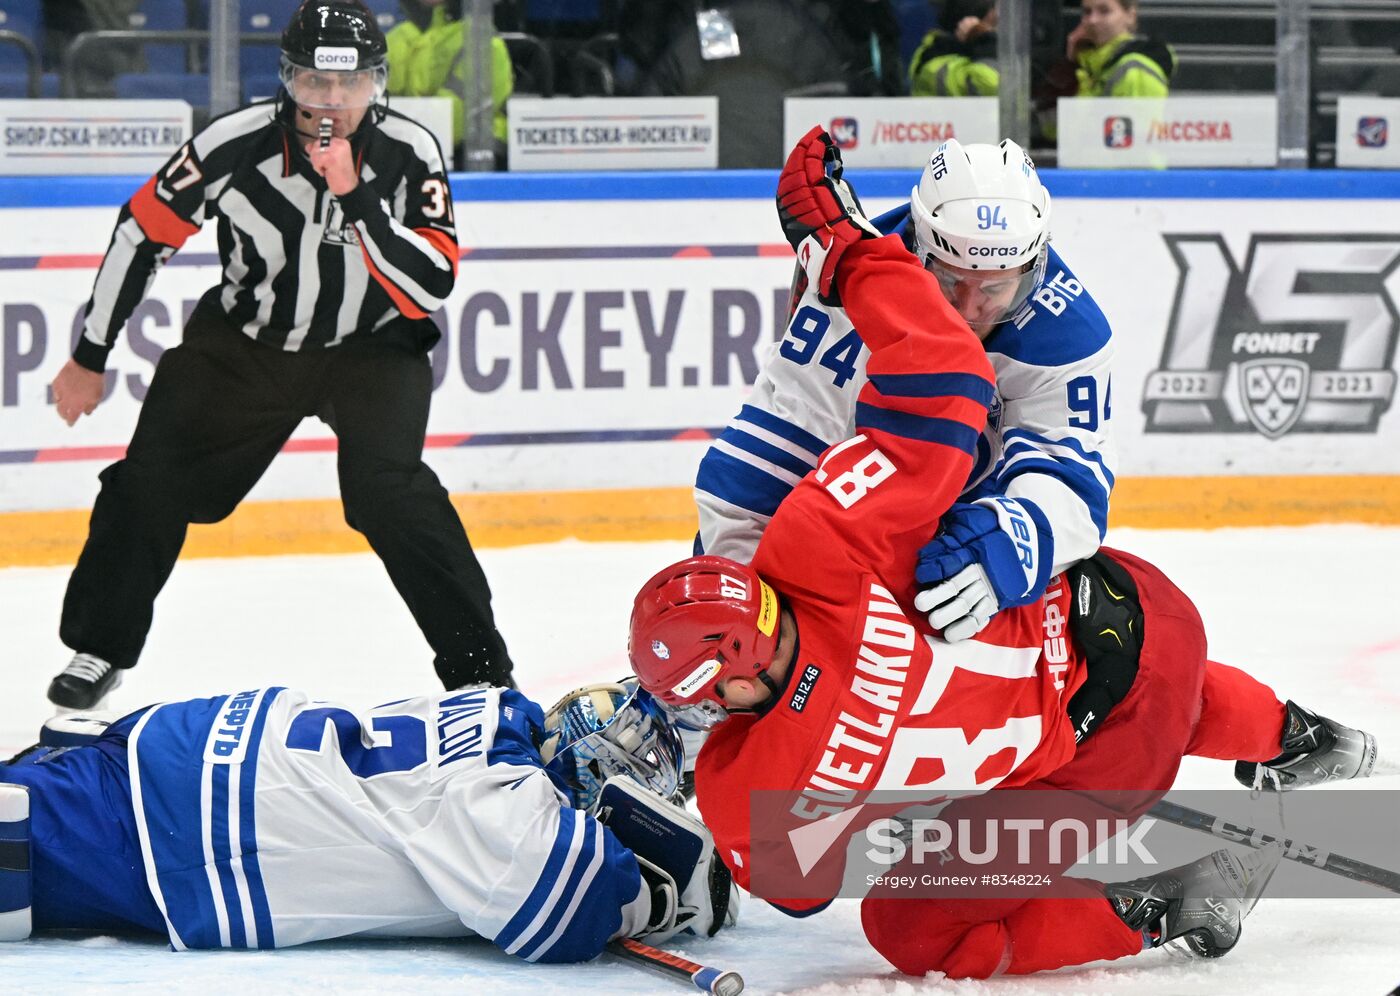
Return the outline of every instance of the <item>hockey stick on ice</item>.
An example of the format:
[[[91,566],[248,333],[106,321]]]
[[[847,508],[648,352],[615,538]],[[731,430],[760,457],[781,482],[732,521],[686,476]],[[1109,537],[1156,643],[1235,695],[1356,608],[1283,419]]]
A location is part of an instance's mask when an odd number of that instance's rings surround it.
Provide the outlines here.
[[[1275,841],[1281,842],[1284,848],[1283,857],[1337,875],[1368,884],[1400,895],[1400,873],[1328,851],[1322,847],[1267,833],[1251,826],[1232,823],[1221,817],[1163,800],[1150,809],[1147,815],[1175,825],[1205,833],[1215,837],[1259,848]]]
[[[679,981],[692,983],[700,991],[718,996],[737,996],[744,990],[744,981],[738,973],[704,966],[629,938],[622,938],[608,944],[607,951],[619,959],[652,969]]]

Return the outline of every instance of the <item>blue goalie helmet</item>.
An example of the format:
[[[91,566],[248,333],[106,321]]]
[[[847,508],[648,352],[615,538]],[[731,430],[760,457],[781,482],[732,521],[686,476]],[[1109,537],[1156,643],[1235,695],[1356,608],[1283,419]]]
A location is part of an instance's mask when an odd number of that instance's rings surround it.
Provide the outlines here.
[[[559,776],[571,787],[577,808],[592,810],[604,783],[613,775],[625,775],[669,800],[679,787],[684,754],[680,738],[655,700],[630,677],[622,682],[591,685],[568,693],[551,708],[545,717],[545,737],[540,750],[547,769]]]

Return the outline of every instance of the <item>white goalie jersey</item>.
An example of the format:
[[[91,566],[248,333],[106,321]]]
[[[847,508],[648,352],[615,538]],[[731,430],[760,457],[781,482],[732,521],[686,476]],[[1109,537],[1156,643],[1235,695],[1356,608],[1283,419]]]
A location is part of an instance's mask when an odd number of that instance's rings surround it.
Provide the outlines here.
[[[173,948],[271,948],[352,935],[435,937],[482,935],[510,953],[532,961],[578,961],[594,956],[609,939],[644,926],[651,906],[634,856],[589,814],[575,810],[543,769],[533,742],[544,720],[539,707],[514,690],[479,687],[394,702],[360,713],[283,688],[256,689],[215,698],[153,706],[141,715],[128,738],[131,790],[148,885],[164,917]]]
[[[1051,248],[1044,280],[1021,309],[984,339],[984,346],[996,374],[996,392],[961,502],[998,494],[1035,501],[1050,523],[1054,552],[1052,574],[1094,553],[1103,540],[1116,459],[1110,433],[1112,344],[1108,322],[1083,286]],[[702,458],[694,490],[701,523],[695,551],[750,562],[769,520],[787,494],[815,466],[824,450],[854,434],[856,401],[865,382],[869,354],[843,308],[824,305],[810,286],[794,309],[783,339],[776,343],[744,406]],[[908,206],[875,220],[882,232],[900,232],[908,215]]]

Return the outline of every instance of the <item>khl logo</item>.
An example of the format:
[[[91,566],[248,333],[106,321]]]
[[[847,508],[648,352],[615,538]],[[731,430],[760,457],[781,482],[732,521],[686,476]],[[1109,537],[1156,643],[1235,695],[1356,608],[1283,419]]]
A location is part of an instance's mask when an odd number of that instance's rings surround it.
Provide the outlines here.
[[[1160,366],[1148,376],[1143,403],[1147,432],[1257,432],[1276,440],[1289,432],[1376,432],[1380,416],[1391,407],[1397,378],[1393,369],[1399,314],[1393,297],[1400,277],[1400,235],[1252,235],[1241,269],[1220,235],[1163,235],[1181,273]]]

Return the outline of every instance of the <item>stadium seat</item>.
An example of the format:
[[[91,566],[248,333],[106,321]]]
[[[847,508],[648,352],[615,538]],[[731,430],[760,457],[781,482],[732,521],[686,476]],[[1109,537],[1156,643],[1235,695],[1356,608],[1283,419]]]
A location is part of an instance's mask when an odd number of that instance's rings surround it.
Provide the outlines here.
[[[275,96],[280,85],[280,77],[275,74],[257,74],[249,76],[243,78],[242,83],[245,102],[250,102]]]
[[[114,78],[114,91],[116,99],[180,99],[195,105],[207,104],[210,92],[210,77],[205,74],[156,72],[121,74]]]
[[[297,5],[289,0],[243,0],[240,4],[241,31],[256,33],[280,33],[286,25]],[[260,76],[275,75],[279,72],[280,55],[278,46],[274,44],[254,44],[245,42],[240,49],[240,75],[245,78]]]
[[[132,28],[143,30],[184,30],[189,27],[185,0],[142,0],[141,6],[130,18]],[[144,44],[142,49],[149,72],[163,74],[184,74],[191,68],[187,45],[175,44]]]
[[[534,35],[515,32],[501,32],[497,35],[506,44],[515,74],[514,92],[518,94],[535,95],[548,98],[554,96],[554,73],[553,58],[547,45]]]
[[[0,7],[0,32],[10,32],[22,39],[19,43],[13,41],[0,45],[0,73],[16,74],[23,76],[29,72],[30,56],[25,50],[23,41],[27,41],[33,48],[36,57],[43,43],[43,26],[41,0],[6,0]]]
[[[39,55],[35,47],[27,37],[16,32],[0,29],[0,98],[25,98],[37,95],[34,90],[38,84]]]

